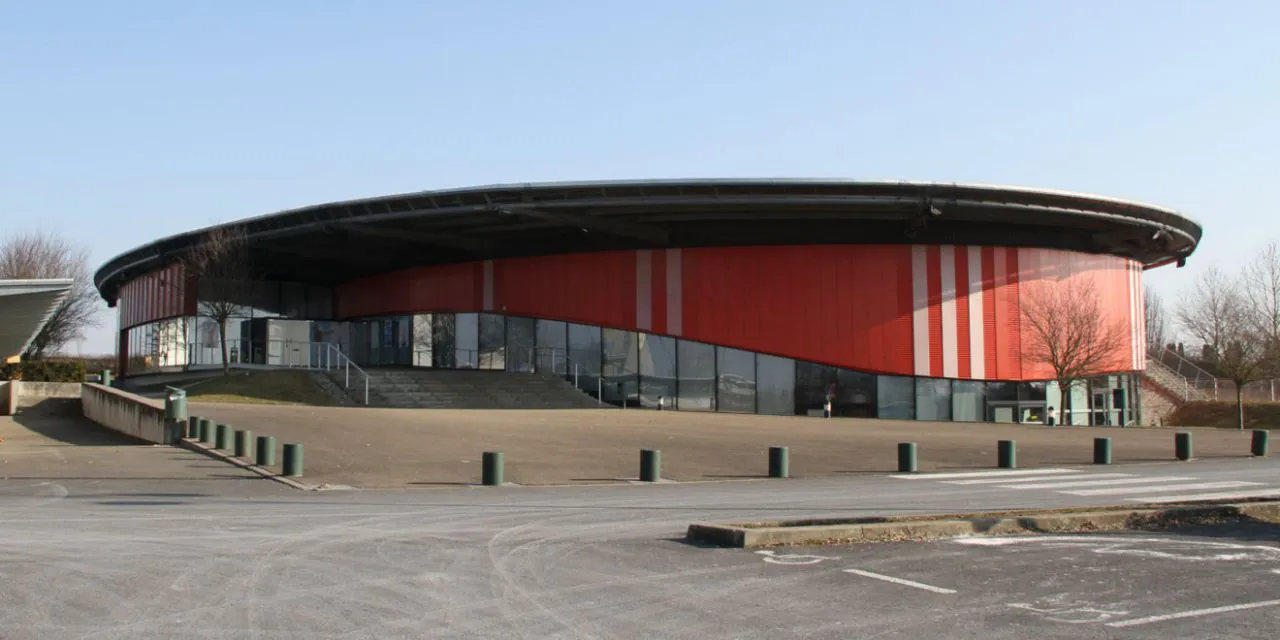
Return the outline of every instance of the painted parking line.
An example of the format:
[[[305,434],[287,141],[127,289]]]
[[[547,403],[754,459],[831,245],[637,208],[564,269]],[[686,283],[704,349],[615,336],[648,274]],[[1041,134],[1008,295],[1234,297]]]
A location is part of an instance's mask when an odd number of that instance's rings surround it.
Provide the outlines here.
[[[1134,474],[1096,474],[1082,475],[1068,475],[1017,477],[985,477],[981,480],[946,480],[941,484],[961,484],[965,485],[980,484],[1016,484],[1020,486],[1030,483],[1059,483],[1066,480],[1076,481],[1076,483],[1095,477],[1134,477]]]
[[[896,474],[888,477],[900,479],[930,479],[934,480],[993,477],[1007,476],[1011,477],[1020,476],[1080,473],[1079,469],[1037,469],[1035,470],[1010,470],[994,471],[916,474]]]
[[[843,572],[892,583],[941,594],[953,594],[958,593],[954,590],[925,584],[900,578],[885,575],[857,569],[847,569]]]
[[[1120,628],[1129,627],[1180,619],[1196,617],[1275,606],[1280,605],[1280,600],[1265,601],[1194,610],[1168,614],[1145,617],[1106,623],[1106,626]]]
[[[1102,473],[1083,475],[1073,473],[1071,474],[1039,475],[1026,477],[1014,478],[1003,477],[960,480],[944,480],[939,484],[958,485],[979,485],[1009,483],[1029,483],[1070,480],[1078,480],[1084,478],[1109,478],[1134,477],[1134,474],[1120,473]]]
[[[1098,489],[1086,489],[1060,492],[1067,495],[1084,496],[1095,496],[1118,495],[1159,492],[1164,491],[1187,491],[1235,488],[1250,486],[1256,486],[1262,484],[1258,482],[1236,481],[1222,481],[1220,482],[1208,482],[1167,485],[1152,485],[1102,488]]]
[[[1147,483],[1182,482],[1197,480],[1193,477],[1159,477],[1155,478],[1141,477],[1133,477],[1128,474],[1099,474],[1088,476],[1081,476],[1077,478],[1095,478],[1103,476],[1128,476],[1130,477],[1105,480],[1079,479],[1063,482],[1023,483],[1017,484],[1002,485],[998,488],[1017,489],[1057,489],[1127,485]]]
[[[1244,498],[1267,497],[1280,497],[1280,488],[1272,487],[1271,488],[1232,492],[1223,492],[1161,496],[1142,498],[1128,498],[1127,501],[1149,503],[1166,503],[1211,500],[1222,500]]]

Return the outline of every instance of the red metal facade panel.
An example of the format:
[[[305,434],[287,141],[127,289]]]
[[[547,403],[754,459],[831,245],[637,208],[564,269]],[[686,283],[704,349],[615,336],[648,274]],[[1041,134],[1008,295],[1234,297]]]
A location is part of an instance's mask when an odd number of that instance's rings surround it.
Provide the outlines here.
[[[909,375],[914,374],[912,247],[905,245],[823,245],[653,250],[646,256],[627,251],[492,260],[492,311],[511,315],[553,319],[634,330],[647,322],[654,333],[878,373]],[[1030,282],[1051,282],[1051,273],[1082,273],[1097,280],[1107,311],[1132,322],[1131,279],[1125,259],[1049,250],[983,247],[978,251],[982,317],[970,317],[969,248],[955,247],[954,284],[956,295],[954,344],[944,344],[942,302],[943,252],[930,246],[926,250],[928,291],[927,325],[930,375],[943,376],[943,350],[956,357],[958,378],[972,378],[970,359],[972,332],[981,330],[985,379],[1013,380],[1045,378],[1042,370],[1023,364],[1020,290]],[[339,318],[437,311],[482,311],[485,298],[484,262],[404,270],[338,285],[336,305]]]
[[[1090,280],[1098,296],[1105,322],[1123,327],[1124,345],[1104,368],[1109,371],[1130,371],[1136,368],[1134,360],[1135,346],[1134,333],[1131,329],[1138,320],[1134,316],[1135,307],[1131,261],[1118,257],[1082,254],[1050,249],[1020,249],[1018,257],[1023,290],[1030,292],[1044,286],[1058,286],[1074,280],[1085,279]],[[1029,379],[1042,379],[1053,377],[1049,364],[1025,361],[1022,374]],[[1029,346],[1035,338],[1023,327],[1022,341]]]
[[[619,328],[630,328],[636,325],[636,252],[620,251],[498,260],[494,261],[494,283],[495,309],[506,314],[556,319]]]
[[[910,249],[906,246],[830,246],[750,247],[683,250],[683,336],[696,340],[843,366],[857,361],[859,368],[871,371],[908,374],[912,372],[911,343]],[[897,282],[898,287],[884,285]]]
[[[195,291],[180,265],[175,264],[143,275],[122,285],[116,303],[120,311],[120,328],[124,329],[168,318],[195,313],[187,309],[195,307]]]
[[[928,324],[929,346],[929,371],[931,377],[943,377],[943,326],[941,309],[942,293],[940,248],[936,246],[929,246],[926,250],[928,279]]]
[[[958,349],[958,376],[963,379],[968,379],[972,377],[972,369],[970,360],[971,350],[970,319],[969,270],[968,247],[956,246],[955,251],[956,258],[954,286],[957,293],[956,298],[956,318],[957,328],[956,332]]]

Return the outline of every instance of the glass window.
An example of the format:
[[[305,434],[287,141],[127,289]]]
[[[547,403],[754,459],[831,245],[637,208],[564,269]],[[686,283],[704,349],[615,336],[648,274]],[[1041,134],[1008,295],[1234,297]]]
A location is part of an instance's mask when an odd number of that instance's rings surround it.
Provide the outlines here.
[[[836,368],[828,366],[799,360],[795,365],[796,374],[795,383],[795,414],[823,416],[829,393],[834,398],[837,377]]]
[[[913,378],[904,376],[883,376],[878,376],[877,387],[877,417],[889,419],[912,420],[915,416],[915,386]]]
[[[877,392],[877,383],[875,375],[847,369],[836,369],[836,376],[832,411],[834,416],[876,418]],[[828,391],[832,390],[828,384]]]
[[[943,421],[950,421],[952,417],[952,395],[951,380],[947,379],[925,378],[917,378],[915,391],[916,413],[916,420]]]
[[[641,333],[639,337],[639,370],[640,376],[639,399],[641,406],[656,407],[661,397],[666,408],[675,408],[677,388],[676,369],[677,362],[676,347],[676,340],[672,338]]]
[[[478,365],[479,339],[479,324],[478,313],[457,313],[455,323],[455,331],[456,367],[462,369],[475,369]]]
[[[534,362],[536,371],[548,373],[565,374],[567,370],[566,354],[567,348],[567,327],[565,322],[552,320],[544,320],[538,319],[536,326],[536,348]]]
[[[449,313],[437,313],[432,315],[432,341],[433,367],[451,369],[456,367],[455,334],[455,314]]]
[[[533,367],[533,356],[535,345],[535,320],[531,318],[515,317],[506,317],[506,369],[509,371],[526,373],[531,371]]]
[[[795,388],[796,362],[791,359],[762,354],[756,354],[756,378],[757,412],[761,414],[776,415],[793,415],[795,411]]]
[[[1017,422],[1018,418],[1018,382],[992,382],[987,384],[987,391],[988,421],[1007,423]]]
[[[1019,384],[1019,422],[1026,423],[1045,423],[1047,417],[1045,413],[1047,408],[1047,382],[1024,382]]]
[[[412,317],[412,339],[413,357],[412,364],[416,367],[433,367],[432,353],[433,349],[432,334],[432,314],[417,314]]]
[[[478,368],[488,370],[505,370],[506,365],[505,360],[506,341],[505,332],[505,317],[493,314],[479,314],[479,355]]]
[[[598,398],[600,391],[601,339],[601,327],[579,324],[568,324],[568,357],[570,365],[570,376],[576,376],[578,388]]]
[[[716,351],[717,379],[717,394],[716,407],[718,411],[748,413],[755,413],[755,358],[752,352],[722,347],[718,347]]]
[[[602,372],[604,401],[616,404],[635,404],[638,394],[638,354],[636,333],[608,328],[602,330]]]
[[[986,392],[985,383],[981,381],[971,381],[955,380],[952,386],[952,417],[953,421],[975,422],[985,420]]]
[[[714,347],[707,344],[684,340],[679,340],[677,346],[678,381],[677,396],[677,409],[689,411],[709,411],[714,409],[716,356]]]

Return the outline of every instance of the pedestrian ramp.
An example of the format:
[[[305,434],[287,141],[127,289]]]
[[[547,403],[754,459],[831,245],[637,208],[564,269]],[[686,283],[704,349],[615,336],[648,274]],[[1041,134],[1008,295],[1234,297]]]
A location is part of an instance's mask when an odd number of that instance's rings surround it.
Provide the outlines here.
[[[1047,491],[1058,494],[1085,497],[1112,497],[1130,502],[1151,503],[1168,503],[1211,500],[1223,500],[1270,497],[1280,498],[1280,485],[1241,480],[1203,479],[1193,475],[1162,475],[1063,468],[1044,469],[1016,469],[983,471],[897,474],[890,478],[916,482],[931,482],[945,485],[983,487],[1015,492]]]

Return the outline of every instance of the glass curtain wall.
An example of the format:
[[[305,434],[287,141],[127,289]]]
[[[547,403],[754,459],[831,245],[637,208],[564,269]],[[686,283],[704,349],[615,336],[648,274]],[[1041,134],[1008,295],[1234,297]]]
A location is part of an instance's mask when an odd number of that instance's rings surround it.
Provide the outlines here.
[[[536,347],[533,358],[534,367],[537,372],[564,375],[568,372],[566,355],[567,351],[567,324],[561,321],[551,320],[536,320]]]
[[[717,386],[717,410],[724,412],[754,413],[756,409],[756,374],[754,353],[736,349],[720,347],[716,350]]]
[[[639,403],[645,407],[657,407],[660,401],[664,408],[674,408],[676,404],[677,387],[677,365],[676,338],[640,333],[638,337],[639,343]]]
[[[505,316],[490,314],[479,314],[478,352],[478,369],[504,371],[506,367],[506,351]]]
[[[533,371],[534,364],[533,357],[536,341],[536,325],[534,319],[521,317],[506,317],[506,371],[528,373]]]
[[[576,383],[579,389],[595,397],[600,396],[602,386],[600,377],[602,356],[601,345],[601,328],[597,326],[574,324],[568,324],[568,357],[571,376],[576,376]]]
[[[677,408],[686,411],[711,411],[715,409],[716,374],[716,362],[715,347],[708,344],[680,339],[677,345],[677,371],[678,377],[677,400]]]
[[[757,413],[772,415],[794,415],[796,411],[795,387],[796,377],[796,362],[792,359],[763,354],[757,354],[756,359],[756,375]]]
[[[620,405],[634,405],[638,404],[639,386],[639,359],[637,335],[633,332],[604,328],[602,332],[602,372],[604,401]]]
[[[986,413],[986,383],[979,381],[954,380],[952,384],[952,421],[974,422],[984,421]]]
[[[915,400],[916,396],[914,379],[910,377],[881,375],[877,379],[877,398],[878,404],[876,417],[888,419],[911,420],[915,418]]]
[[[915,391],[916,419],[927,421],[952,421],[952,383],[951,379],[917,378]]]

